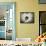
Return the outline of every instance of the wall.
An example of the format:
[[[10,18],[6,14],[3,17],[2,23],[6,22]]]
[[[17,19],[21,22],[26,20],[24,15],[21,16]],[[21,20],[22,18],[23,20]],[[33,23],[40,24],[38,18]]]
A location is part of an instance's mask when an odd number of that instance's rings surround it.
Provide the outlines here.
[[[39,33],[39,10],[45,10],[46,9],[46,5],[44,5],[38,4],[38,0],[2,0],[4,1],[0,1],[1,2],[16,2],[16,37],[19,38],[26,38],[24,37],[29,38],[33,38],[33,39],[37,37]],[[20,12],[34,12],[35,14],[34,15],[35,17],[34,22],[35,20],[34,24],[20,24]]]

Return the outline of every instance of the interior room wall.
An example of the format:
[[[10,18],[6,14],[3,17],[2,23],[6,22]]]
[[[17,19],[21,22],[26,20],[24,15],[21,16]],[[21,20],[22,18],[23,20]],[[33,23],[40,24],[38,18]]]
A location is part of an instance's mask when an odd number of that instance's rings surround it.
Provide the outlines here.
[[[16,19],[16,37],[19,38],[31,38],[35,39],[39,34],[39,10],[46,10],[46,5],[42,4],[44,5],[39,4],[38,1],[39,0],[2,0],[4,1],[0,0],[0,2],[16,2],[16,8],[15,6],[16,10],[16,17],[15,15]],[[20,12],[34,12],[34,18],[35,16],[34,21],[33,25],[32,23],[28,24],[21,24],[20,21]]]

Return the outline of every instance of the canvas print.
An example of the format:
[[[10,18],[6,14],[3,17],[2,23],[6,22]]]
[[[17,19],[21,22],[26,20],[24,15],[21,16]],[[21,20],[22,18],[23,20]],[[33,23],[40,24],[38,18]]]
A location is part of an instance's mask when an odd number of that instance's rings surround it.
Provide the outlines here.
[[[34,12],[21,12],[20,15],[20,23],[34,23]]]

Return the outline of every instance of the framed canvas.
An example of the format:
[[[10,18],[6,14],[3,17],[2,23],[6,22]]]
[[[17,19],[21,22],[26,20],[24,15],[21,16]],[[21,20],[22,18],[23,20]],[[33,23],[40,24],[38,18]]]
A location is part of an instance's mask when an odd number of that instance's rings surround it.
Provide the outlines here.
[[[20,23],[34,23],[34,12],[20,12]]]
[[[15,40],[15,6],[16,8],[15,2],[0,2],[0,40]]]
[[[46,4],[46,0],[38,0],[40,4]]]

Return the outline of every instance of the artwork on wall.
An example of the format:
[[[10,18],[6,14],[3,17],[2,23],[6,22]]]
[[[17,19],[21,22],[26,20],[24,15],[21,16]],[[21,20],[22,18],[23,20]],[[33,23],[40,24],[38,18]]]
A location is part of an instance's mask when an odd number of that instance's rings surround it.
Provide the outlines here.
[[[39,3],[42,4],[46,4],[46,0],[39,0]]]
[[[34,23],[34,12],[20,12],[20,23]]]

